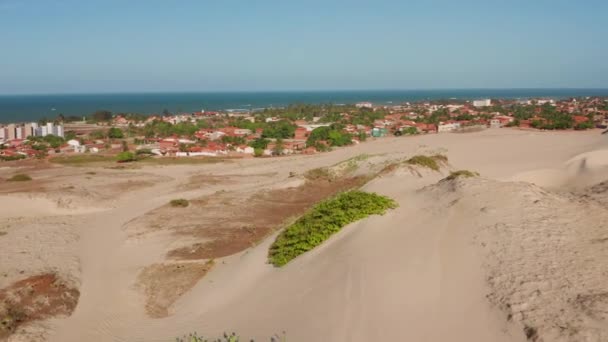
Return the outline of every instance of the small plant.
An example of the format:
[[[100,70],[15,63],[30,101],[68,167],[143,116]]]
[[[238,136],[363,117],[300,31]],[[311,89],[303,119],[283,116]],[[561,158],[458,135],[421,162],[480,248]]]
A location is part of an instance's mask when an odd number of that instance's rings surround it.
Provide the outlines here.
[[[25,174],[16,174],[11,177],[12,178],[7,179],[7,181],[31,181],[32,179],[29,175]]]
[[[321,244],[331,236],[348,224],[359,220],[371,215],[382,215],[389,209],[396,208],[397,204],[394,200],[381,195],[354,190],[342,193],[318,204],[288,227],[279,235],[271,246],[269,252],[269,262],[278,267],[283,266],[293,259]]]
[[[96,175],[96,172],[90,171],[85,173],[88,175]]]
[[[136,155],[140,156],[141,155],[151,155],[153,154],[151,149],[147,148],[140,148],[142,149],[138,149],[135,151]]]
[[[317,168],[306,171],[304,174],[305,179],[312,181],[322,180],[331,181],[335,178],[330,169],[326,167],[321,167],[323,168]]]
[[[136,155],[133,153],[128,151],[124,151],[117,154],[116,158],[118,163],[131,162],[136,160]]]
[[[461,177],[466,178],[475,177],[479,176],[479,173],[467,170],[460,170],[456,171],[452,171],[448,177],[444,178],[444,180],[453,180]]]
[[[176,338],[176,342],[239,342],[241,341],[240,337],[234,333],[229,334],[225,333],[221,338],[214,338],[210,339],[200,336],[196,333],[192,333],[186,336],[180,338]],[[285,331],[281,336],[277,335],[270,338],[270,342],[286,342]],[[249,339],[250,342],[255,342],[253,339]]]
[[[173,207],[180,207],[184,208],[189,206],[189,201],[185,199],[175,199],[170,201],[170,205]]]
[[[17,155],[7,156],[0,156],[0,160],[5,161],[12,161],[24,159],[26,158],[26,156],[19,154],[15,154]]]
[[[414,156],[404,162],[411,165],[415,165],[428,168],[434,171],[439,171],[441,165],[447,163],[447,157],[443,155],[437,154],[432,156],[418,155]]]

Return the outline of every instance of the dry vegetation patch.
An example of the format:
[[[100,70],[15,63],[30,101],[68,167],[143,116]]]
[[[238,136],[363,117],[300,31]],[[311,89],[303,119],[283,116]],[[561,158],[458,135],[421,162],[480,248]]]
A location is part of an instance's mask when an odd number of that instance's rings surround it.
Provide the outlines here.
[[[33,321],[45,319],[60,315],[70,315],[73,311],[78,301],[80,293],[77,289],[69,286],[61,280],[55,274],[49,273],[29,277],[14,283],[7,287],[0,290],[0,339],[7,337],[15,331],[19,326]]]
[[[445,178],[441,181],[447,181],[454,180],[458,178],[465,178],[478,177],[480,173],[476,172],[467,170],[460,170],[456,171],[453,171]]]
[[[205,262],[169,263],[151,265],[143,269],[138,276],[138,286],[143,292],[146,298],[146,310],[149,316],[155,318],[160,318],[168,316],[168,308],[182,295],[193,287],[213,266],[213,260]]]
[[[228,256],[239,252],[256,244],[271,233],[287,222],[301,215],[319,201],[343,191],[360,187],[367,181],[367,177],[357,177],[340,180],[308,182],[298,187],[259,192],[253,195],[245,197],[240,197],[236,194],[228,192],[216,194],[199,201],[191,201],[191,205],[177,220],[172,214],[165,223],[176,233],[189,235],[204,240],[199,242],[167,252],[170,258],[182,260],[208,259]]]
[[[170,201],[170,206],[173,207],[179,207],[184,208],[189,206],[189,201],[185,199],[174,199]]]
[[[16,174],[6,180],[12,182],[16,182],[31,181],[32,179],[32,177],[27,174],[25,174],[19,173],[21,174]]]

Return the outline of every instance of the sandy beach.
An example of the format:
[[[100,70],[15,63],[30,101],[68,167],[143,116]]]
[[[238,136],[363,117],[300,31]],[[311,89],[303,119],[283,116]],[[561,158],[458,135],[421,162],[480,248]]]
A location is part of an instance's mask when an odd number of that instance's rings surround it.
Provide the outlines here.
[[[14,284],[34,276],[47,275],[63,292],[46,304],[32,299],[20,310],[40,310],[40,318],[18,326],[17,331],[5,337],[8,341],[171,341],[192,331],[215,337],[227,330],[261,342],[285,331],[289,341],[604,341],[608,340],[608,261],[607,204],[608,137],[596,131],[545,132],[505,129],[490,129],[474,133],[455,133],[385,138],[316,155],[247,159],[196,165],[146,165],[131,169],[44,165],[0,168],[0,180],[18,171],[29,174],[34,180],[26,185],[0,181],[0,298],[21,293]],[[390,164],[418,154],[444,153],[450,160],[439,172],[396,167],[365,184],[362,190],[390,196],[400,205],[383,216],[373,216],[349,225],[320,246],[278,269],[267,263],[268,249],[282,224],[298,216],[318,200],[357,185],[360,177],[375,174]],[[305,179],[306,172],[324,166],[342,170],[348,161],[351,167],[342,181],[312,183]],[[442,181],[451,171],[464,169],[480,172],[480,177]],[[191,201],[187,208],[174,208],[167,203],[180,197]]]

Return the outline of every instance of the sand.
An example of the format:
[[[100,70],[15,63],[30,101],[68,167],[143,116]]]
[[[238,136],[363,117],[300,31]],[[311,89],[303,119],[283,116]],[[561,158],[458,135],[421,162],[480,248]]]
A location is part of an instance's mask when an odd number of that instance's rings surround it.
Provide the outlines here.
[[[448,134],[382,139],[324,154],[197,165],[147,166],[137,170],[103,170],[64,167],[32,171],[35,180],[43,178],[45,190],[16,189],[0,194],[0,219],[11,224],[0,228],[0,270],[9,270],[0,285],[7,286],[25,276],[50,271],[78,287],[81,296],[73,313],[21,326],[13,341],[169,341],[193,331],[213,335],[233,330],[245,337],[262,341],[285,330],[289,341],[526,341],[603,341],[608,339],[608,276],[602,268],[608,260],[603,224],[608,216],[602,201],[608,160],[606,137],[596,132],[537,132],[500,129],[466,134]],[[183,215],[167,210],[167,203],[174,198],[197,200],[217,194],[228,197],[223,205],[213,204],[218,230],[235,216],[235,203],[262,192],[303,186],[306,170],[334,165],[365,153],[354,173],[367,174],[413,154],[445,152],[451,165],[440,173],[422,170],[419,175],[401,167],[368,183],[363,189],[390,196],[399,202],[399,209],[351,224],[318,248],[277,270],[265,262],[274,234],[233,255],[216,258],[210,270],[203,269],[207,259],[187,261],[192,264],[175,271],[182,261],[169,259],[166,252],[201,241],[197,235],[178,233],[187,225],[197,227],[194,214]],[[439,183],[452,168],[478,171],[482,177]],[[157,298],[154,315],[150,313],[150,292]],[[66,188],[73,191],[50,195],[48,189]],[[155,228],[154,215],[164,216],[163,224]],[[63,198],[69,199],[70,206],[56,205]],[[155,276],[175,272],[176,277]]]

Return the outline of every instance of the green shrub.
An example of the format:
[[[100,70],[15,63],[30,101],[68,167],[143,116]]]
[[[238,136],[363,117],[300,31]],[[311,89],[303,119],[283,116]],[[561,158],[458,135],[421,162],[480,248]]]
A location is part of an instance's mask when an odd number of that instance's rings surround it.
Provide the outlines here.
[[[137,149],[135,153],[136,153],[137,156],[142,155],[151,155],[152,153],[151,149],[147,148],[140,148],[142,149]]]
[[[170,205],[173,207],[188,207],[189,205],[189,201],[185,199],[175,199],[170,201]]]
[[[263,154],[264,153],[264,149],[260,148],[254,148],[254,156],[257,157],[261,157]]]
[[[479,173],[467,170],[460,170],[456,171],[452,171],[448,177],[444,178],[444,180],[453,180],[461,177],[466,178],[475,177],[479,176]]]
[[[120,139],[124,138],[124,134],[122,130],[118,128],[114,127],[113,127],[108,130],[108,137],[114,139]]]
[[[31,181],[32,179],[29,175],[25,174],[16,174],[11,177],[12,178],[7,179],[7,181]]]
[[[0,160],[5,161],[12,161],[24,159],[26,158],[26,156],[21,154],[15,154],[17,155],[7,156],[0,156]]]
[[[116,157],[117,161],[121,163],[126,162],[131,162],[136,160],[136,156],[134,153],[127,151],[123,152],[118,153]]]
[[[321,244],[332,235],[348,224],[374,214],[381,215],[385,213],[387,209],[396,208],[397,204],[394,200],[380,195],[356,190],[342,193],[318,204],[296,221],[285,229],[277,238],[270,248],[269,253],[269,261],[276,266],[283,266],[293,259]]]
[[[435,171],[439,171],[441,165],[447,163],[447,157],[443,155],[437,154],[432,156],[418,155],[412,157],[405,162],[411,165],[415,165],[428,168]]]
[[[221,338],[216,338],[210,339],[200,336],[196,333],[190,334],[186,336],[176,339],[176,342],[238,342],[242,340],[234,332],[230,334],[225,333]],[[281,336],[277,335],[270,338],[271,342],[286,342],[285,332]],[[255,342],[253,339],[247,341]]]

